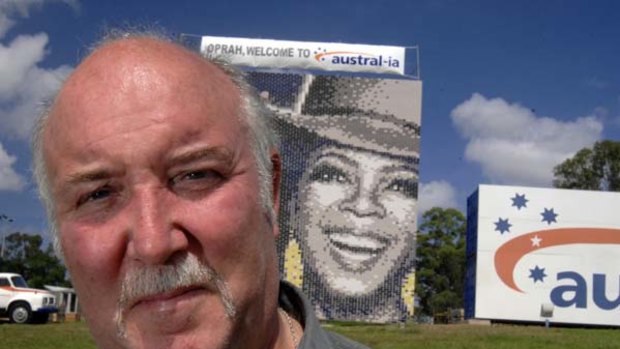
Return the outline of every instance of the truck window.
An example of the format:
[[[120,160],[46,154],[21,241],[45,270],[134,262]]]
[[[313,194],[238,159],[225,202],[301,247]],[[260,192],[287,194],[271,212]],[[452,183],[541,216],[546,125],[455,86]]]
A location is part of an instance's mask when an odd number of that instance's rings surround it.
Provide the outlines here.
[[[6,278],[0,278],[0,287],[12,286],[10,285],[12,284],[10,284],[8,279]]]
[[[27,288],[28,286],[25,280],[20,276],[14,276],[10,278],[13,283],[14,287],[18,287]]]

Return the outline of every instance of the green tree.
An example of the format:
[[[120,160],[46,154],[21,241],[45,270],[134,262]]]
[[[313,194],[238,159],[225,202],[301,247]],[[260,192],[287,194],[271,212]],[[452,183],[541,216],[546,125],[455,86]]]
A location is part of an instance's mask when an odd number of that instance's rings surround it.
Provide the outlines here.
[[[30,287],[37,288],[42,288],[46,285],[69,286],[69,284],[65,277],[66,273],[65,267],[61,262],[54,254],[51,244],[48,244],[46,248],[42,249],[43,241],[41,235],[32,235],[16,232],[7,236],[5,240],[4,258],[0,266],[0,272],[12,272],[21,274],[27,281]]]
[[[585,148],[576,153],[573,157],[566,160],[554,168],[554,186],[558,188],[611,191],[620,191],[620,142],[606,140],[597,142],[592,148]]]
[[[423,215],[417,238],[416,263],[416,293],[420,300],[419,314],[432,315],[445,312],[449,309],[463,308],[464,277],[465,273],[465,245],[466,223],[464,215],[456,209],[435,208],[426,211]]]

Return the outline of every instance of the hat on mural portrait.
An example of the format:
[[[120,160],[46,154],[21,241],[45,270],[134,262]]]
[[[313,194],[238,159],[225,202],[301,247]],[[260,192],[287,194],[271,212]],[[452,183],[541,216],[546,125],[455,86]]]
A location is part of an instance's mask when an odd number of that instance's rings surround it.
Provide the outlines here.
[[[295,102],[291,108],[271,107],[275,111],[279,123],[288,123],[297,127],[301,127],[322,137],[353,147],[404,157],[419,157],[421,82],[411,80],[377,79],[357,77],[315,76],[308,75],[304,77]]]

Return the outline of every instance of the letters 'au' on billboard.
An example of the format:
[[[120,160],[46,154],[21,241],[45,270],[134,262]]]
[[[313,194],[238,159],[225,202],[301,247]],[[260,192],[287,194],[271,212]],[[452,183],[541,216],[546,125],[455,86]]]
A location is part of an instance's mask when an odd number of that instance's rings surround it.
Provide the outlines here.
[[[279,220],[281,235],[279,242],[281,277],[302,288],[312,302],[319,317],[328,319],[388,322],[400,320],[413,312],[415,277],[413,267],[414,262],[421,108],[421,80],[344,75],[335,72],[315,74],[280,69],[285,65],[276,70],[248,70],[247,77],[275,118],[279,135],[283,167]],[[287,47],[282,43],[270,42],[268,47]],[[214,43],[211,39],[202,45],[204,50]],[[245,52],[240,46],[231,51]]]
[[[466,316],[483,319],[517,321],[550,321],[560,323],[620,326],[620,217],[617,212],[620,205],[620,193],[521,187],[481,185],[468,202],[468,261],[466,301]]]

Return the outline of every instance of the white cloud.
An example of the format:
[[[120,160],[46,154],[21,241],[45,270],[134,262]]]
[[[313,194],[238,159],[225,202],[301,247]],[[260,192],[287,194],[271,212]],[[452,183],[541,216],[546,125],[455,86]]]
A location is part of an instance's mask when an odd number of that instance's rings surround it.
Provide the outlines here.
[[[432,181],[428,183],[420,183],[418,206],[418,215],[420,216],[430,209],[435,207],[448,208],[457,208],[458,206],[456,196],[456,192],[453,186],[446,181]]]
[[[11,28],[16,22],[16,18],[28,18],[30,13],[30,8],[35,7],[40,8],[45,3],[58,2],[65,3],[77,11],[79,8],[79,4],[78,0],[0,0],[0,38],[2,38]]]
[[[46,48],[48,37],[44,32],[34,35],[19,35],[9,43],[0,43],[0,133],[9,136],[23,139],[27,138],[35,118],[39,111],[39,105],[44,98],[48,97],[59,87],[60,83],[71,71],[70,67],[64,65],[54,69],[45,69],[38,66],[47,53]],[[40,8],[47,3],[62,3],[68,5],[76,11],[79,11],[79,0],[0,0],[0,40],[8,32],[18,19],[29,17],[31,9]]]
[[[488,99],[476,92],[472,97],[454,108],[451,113],[452,120],[459,131],[468,141],[465,152],[466,158],[481,165],[484,174],[492,183],[520,185],[549,186],[553,178],[553,167],[583,148],[591,145],[602,137],[603,123],[595,116],[580,117],[572,121],[562,121],[547,117],[538,117],[530,109],[518,104],[511,104],[500,98]]]
[[[48,37],[44,32],[36,35],[21,35],[14,39],[8,46],[0,45],[0,132],[10,136],[24,139],[28,137],[32,124],[39,111],[40,104],[43,99],[50,96],[59,87],[61,82],[71,71],[70,67],[64,65],[54,69],[45,69],[38,66],[45,56],[45,47],[48,41]]]
[[[25,183],[24,179],[16,173],[12,167],[17,158],[6,153],[4,148],[0,142],[0,190],[11,190],[18,191],[22,189]]]

